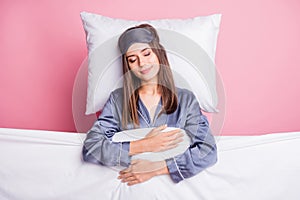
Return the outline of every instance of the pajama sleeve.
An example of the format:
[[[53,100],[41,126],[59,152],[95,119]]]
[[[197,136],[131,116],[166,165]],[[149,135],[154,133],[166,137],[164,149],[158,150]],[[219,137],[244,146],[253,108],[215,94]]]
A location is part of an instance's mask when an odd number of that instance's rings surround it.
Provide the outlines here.
[[[94,124],[90,130],[88,131],[86,139],[85,139],[82,151],[83,160],[89,162],[103,165],[108,166],[129,166],[131,158],[129,154],[129,142],[113,142],[112,138],[115,133],[120,131],[120,125],[118,112],[113,95],[111,94],[102,111],[99,117]]]
[[[187,106],[189,108],[186,117],[186,121],[184,129],[191,139],[191,143],[188,149],[184,153],[168,159],[166,161],[167,165],[171,178],[173,182],[177,183],[186,178],[191,177],[202,171],[206,168],[216,163],[217,159],[217,150],[214,138],[210,131],[209,126],[207,119],[201,112],[199,104],[194,95],[192,95]]]

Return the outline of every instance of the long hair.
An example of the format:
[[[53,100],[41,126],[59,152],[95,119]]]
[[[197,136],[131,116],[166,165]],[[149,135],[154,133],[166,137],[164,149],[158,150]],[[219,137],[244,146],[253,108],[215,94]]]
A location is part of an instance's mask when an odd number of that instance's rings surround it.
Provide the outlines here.
[[[132,29],[139,28],[143,28],[147,29],[153,33],[154,37],[153,41],[149,43],[149,45],[158,58],[160,67],[158,74],[158,89],[161,93],[162,97],[162,109],[160,113],[164,112],[167,114],[173,113],[177,108],[178,104],[178,100],[176,94],[176,90],[172,73],[167,56],[165,48],[159,43],[159,37],[156,30],[151,25],[147,24],[143,24],[127,29],[124,33]],[[124,96],[123,98],[122,121],[122,128],[127,129],[128,124],[132,123],[136,129],[140,125],[139,121],[137,108],[138,96],[138,91],[141,85],[140,79],[135,76],[131,71],[125,54],[122,55],[124,80],[123,85],[123,92]]]

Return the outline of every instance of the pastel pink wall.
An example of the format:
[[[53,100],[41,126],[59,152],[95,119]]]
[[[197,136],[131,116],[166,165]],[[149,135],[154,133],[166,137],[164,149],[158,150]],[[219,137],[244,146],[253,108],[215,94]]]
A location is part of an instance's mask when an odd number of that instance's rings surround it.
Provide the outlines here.
[[[53,130],[62,131],[76,131],[72,114],[72,89],[77,72],[87,53],[85,42],[85,36],[79,15],[81,11],[95,12],[107,16],[128,19],[136,19],[187,18],[215,13],[222,13],[222,20],[218,43],[216,58],[217,69],[223,80],[226,96],[226,115],[222,134],[233,135],[247,135],[300,130],[300,55],[300,4],[298,0],[251,0],[246,1],[230,0],[217,1],[191,0],[180,1],[168,0],[137,1],[109,0],[91,0],[87,1],[77,0],[43,0],[39,1],[29,0],[2,0],[0,8],[0,98],[0,127]]]

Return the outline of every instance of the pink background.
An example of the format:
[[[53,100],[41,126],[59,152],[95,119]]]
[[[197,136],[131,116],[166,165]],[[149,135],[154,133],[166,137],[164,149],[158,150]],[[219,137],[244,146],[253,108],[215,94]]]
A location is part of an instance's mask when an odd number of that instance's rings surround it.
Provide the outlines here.
[[[63,131],[76,131],[72,113],[72,92],[75,78],[78,71],[87,54],[85,35],[79,14],[82,11],[94,12],[111,17],[140,20],[168,18],[188,18],[216,13],[222,13],[221,29],[219,34],[216,61],[218,72],[222,78],[226,96],[226,113],[222,135],[253,135],[276,132],[300,131],[300,93],[299,89],[300,81],[300,11],[300,4],[298,0],[251,0],[246,1],[230,0],[217,1],[191,0],[180,1],[168,0],[137,1],[109,0],[91,0],[87,1],[79,0],[43,0],[39,1],[31,0],[1,0],[0,12],[0,57],[0,127],[50,130]]]

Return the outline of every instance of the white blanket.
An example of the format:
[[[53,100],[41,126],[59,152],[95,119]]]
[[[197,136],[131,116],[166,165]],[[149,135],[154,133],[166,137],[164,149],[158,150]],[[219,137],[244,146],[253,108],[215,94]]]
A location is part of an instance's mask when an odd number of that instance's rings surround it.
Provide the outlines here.
[[[300,178],[300,132],[277,133],[260,136],[220,136],[216,138],[218,149],[218,163],[193,177],[176,184],[172,182],[168,175],[155,177],[144,183],[133,186],[128,186],[117,179],[118,172],[113,169],[83,162],[81,158],[81,151],[85,134],[62,132],[14,129],[0,128],[0,200],[7,200],[61,200],[80,200],[84,199],[91,200],[115,200],[119,199],[130,200],[158,200],[179,200],[183,199],[192,200],[232,200],[237,199],[248,200],[262,200],[269,199],[274,200],[278,199],[299,200],[300,196],[299,182]]]

